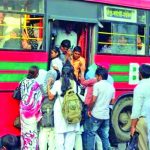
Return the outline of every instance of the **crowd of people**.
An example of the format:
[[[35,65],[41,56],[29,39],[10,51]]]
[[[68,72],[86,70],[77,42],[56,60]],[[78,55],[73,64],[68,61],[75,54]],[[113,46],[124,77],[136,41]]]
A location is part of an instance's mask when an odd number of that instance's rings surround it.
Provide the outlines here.
[[[110,101],[114,98],[115,90],[112,83],[108,82],[108,70],[102,65],[96,65],[93,75],[90,75],[90,70],[86,73],[86,66],[85,59],[81,55],[82,50],[80,46],[76,46],[70,51],[71,43],[69,40],[66,39],[61,42],[60,48],[56,47],[52,48],[51,53],[51,57],[50,70],[48,71],[39,69],[37,66],[32,66],[29,70],[26,78],[20,81],[21,89],[20,113],[21,129],[21,149],[28,150],[37,150],[38,148],[41,150],[45,150],[49,149],[52,150],[56,149],[61,150],[69,150],[73,149],[80,150],[86,149],[88,150],[95,149],[95,145],[97,148],[106,150],[110,148],[109,135],[109,107]],[[62,110],[62,106],[66,92],[71,87],[75,93],[77,93],[81,100],[80,102],[82,105],[82,110],[84,110],[82,117],[81,122],[73,123],[71,124],[67,122],[63,115]],[[48,105],[44,106],[47,100],[50,102],[50,108],[48,108]],[[48,116],[47,120],[44,117],[46,112]],[[85,74],[89,75],[86,79]],[[46,125],[49,119],[49,125]],[[83,88],[85,89],[85,93],[83,92]],[[45,112],[43,111],[45,108]]]

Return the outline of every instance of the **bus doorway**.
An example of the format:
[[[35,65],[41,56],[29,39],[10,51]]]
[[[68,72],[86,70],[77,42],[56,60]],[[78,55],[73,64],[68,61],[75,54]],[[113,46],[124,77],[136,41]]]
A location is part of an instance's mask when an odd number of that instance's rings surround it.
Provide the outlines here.
[[[94,32],[96,29],[96,24],[82,22],[68,21],[60,20],[50,21],[51,40],[50,49],[53,47],[60,47],[62,41],[66,39],[70,41],[71,43],[70,51],[71,50],[72,52],[75,46],[80,46],[82,50],[81,55],[81,56],[85,58],[86,62],[86,66],[87,66],[92,63],[93,63],[93,59],[95,52],[96,47],[94,37],[96,37],[96,32]]]

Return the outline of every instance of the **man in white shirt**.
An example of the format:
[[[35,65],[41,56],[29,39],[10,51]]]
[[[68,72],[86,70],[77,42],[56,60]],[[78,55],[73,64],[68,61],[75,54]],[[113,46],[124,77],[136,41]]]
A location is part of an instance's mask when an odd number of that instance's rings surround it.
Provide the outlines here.
[[[150,65],[144,64],[142,64],[139,69],[139,75],[141,80],[140,81],[136,87],[135,87],[133,95],[133,104],[131,118],[132,119],[131,123],[131,127],[130,132],[132,137],[135,131],[139,132],[139,139],[138,146],[139,150],[149,150],[148,145],[148,140],[147,125],[146,121],[147,111],[146,112],[148,104],[149,106],[150,100],[150,91],[149,93],[150,85]],[[150,115],[149,113],[148,115]]]
[[[109,117],[110,119],[109,112],[109,107],[110,101],[114,98],[115,90],[115,89],[112,84],[111,84],[107,81],[108,75],[108,71],[104,68],[100,67],[102,68],[98,68],[95,73],[96,77],[96,78],[98,82],[94,84],[93,92],[93,96],[91,105],[89,109],[90,109],[88,113],[90,117],[89,119],[89,123],[87,125],[87,137],[86,150],[94,150],[95,148],[94,144],[95,142],[95,137],[97,133],[100,137],[102,141],[103,150],[108,150],[110,146],[109,139]]]
[[[73,51],[73,49],[77,44],[77,33],[73,31],[73,25],[71,23],[67,23],[66,21],[64,28],[65,29],[58,29],[56,38],[55,42],[55,46],[60,47],[62,41],[66,39],[70,41],[71,42],[71,46],[70,49],[72,49]]]

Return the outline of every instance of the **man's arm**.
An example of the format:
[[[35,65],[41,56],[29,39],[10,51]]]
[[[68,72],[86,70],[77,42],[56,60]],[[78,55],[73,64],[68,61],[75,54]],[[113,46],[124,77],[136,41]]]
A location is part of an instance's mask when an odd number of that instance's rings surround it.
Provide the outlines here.
[[[97,99],[97,98],[98,97],[93,95],[92,97],[92,101],[89,105],[88,115],[91,117],[91,112]]]
[[[55,95],[52,94],[50,90],[51,88],[51,84],[54,82],[51,78],[48,80],[47,89],[48,98],[51,102],[53,100]]]

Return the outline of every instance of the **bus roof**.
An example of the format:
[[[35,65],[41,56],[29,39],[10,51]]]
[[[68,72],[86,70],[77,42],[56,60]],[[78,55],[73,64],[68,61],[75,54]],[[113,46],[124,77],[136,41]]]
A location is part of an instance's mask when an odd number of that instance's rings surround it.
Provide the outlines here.
[[[124,6],[136,8],[146,9],[150,9],[150,0],[84,0],[87,1],[92,2],[103,3],[115,5]]]

